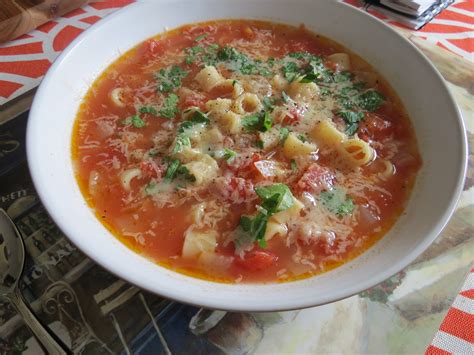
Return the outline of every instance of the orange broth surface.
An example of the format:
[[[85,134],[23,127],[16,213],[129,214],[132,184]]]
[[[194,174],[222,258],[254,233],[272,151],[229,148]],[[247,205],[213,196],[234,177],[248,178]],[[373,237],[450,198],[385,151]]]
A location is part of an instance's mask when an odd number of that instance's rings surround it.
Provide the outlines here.
[[[184,26],[147,40],[124,54],[104,71],[91,87],[79,109],[73,136],[72,151],[78,183],[85,198],[103,224],[128,247],[161,265],[192,276],[222,282],[282,282],[308,277],[337,267],[365,251],[385,234],[403,211],[421,163],[413,130],[401,102],[391,88],[369,64],[340,45],[305,29],[266,22],[239,20],[226,20]],[[320,128],[325,124],[339,132],[335,143]]]

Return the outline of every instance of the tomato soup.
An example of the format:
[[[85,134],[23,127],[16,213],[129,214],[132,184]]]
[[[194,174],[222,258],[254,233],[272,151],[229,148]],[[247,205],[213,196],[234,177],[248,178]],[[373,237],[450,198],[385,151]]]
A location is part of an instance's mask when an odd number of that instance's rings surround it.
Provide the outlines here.
[[[402,104],[388,84],[367,62],[335,42],[299,27],[256,21],[226,20],[184,26],[147,40],[124,54],[104,71],[92,86],[80,106],[73,135],[72,150],[77,179],[85,198],[102,223],[128,247],[165,267],[196,277],[223,282],[282,282],[308,277],[340,266],[366,250],[386,233],[403,211],[421,163],[413,130]]]

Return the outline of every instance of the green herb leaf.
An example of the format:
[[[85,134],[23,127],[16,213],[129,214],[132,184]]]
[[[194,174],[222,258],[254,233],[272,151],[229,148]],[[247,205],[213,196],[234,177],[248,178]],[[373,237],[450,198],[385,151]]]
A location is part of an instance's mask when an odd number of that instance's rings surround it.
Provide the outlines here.
[[[257,241],[262,248],[266,247],[266,243],[264,239],[267,224],[269,217],[275,213],[286,210],[294,204],[294,198],[289,188],[283,184],[274,184],[254,189],[263,202],[258,212],[255,217],[241,216],[240,222],[240,226],[243,232],[250,237],[250,242],[254,242]]]
[[[174,179],[178,169],[179,168],[181,164],[179,160],[177,159],[172,159],[169,163],[168,167],[165,174],[164,179],[165,181],[170,182]]]
[[[223,157],[226,161],[230,161],[234,159],[236,156],[236,152],[230,149],[226,148],[224,148],[224,152]]]
[[[341,217],[352,213],[355,207],[352,199],[346,195],[345,191],[341,188],[335,188],[329,191],[325,191],[321,192],[320,197],[323,205],[331,212]]]
[[[198,110],[194,110],[194,111],[187,121],[185,121],[181,122],[178,131],[178,133],[183,133],[188,129],[197,124],[203,124],[207,125],[210,123],[210,119],[208,118],[206,114]]]
[[[300,69],[297,63],[293,62],[288,62],[282,66],[282,71],[284,75],[284,76],[288,82],[290,82],[294,81],[297,76],[299,75],[300,71]]]
[[[351,73],[347,71],[342,71],[344,72],[341,72],[334,74],[334,82],[338,83],[348,81],[350,81],[352,77],[352,75]]]
[[[347,126],[346,127],[345,133],[350,136],[355,134],[358,128],[358,123],[363,120],[365,116],[363,112],[344,111],[338,112],[338,114],[341,118],[343,118]]]
[[[186,167],[182,165],[180,166],[179,166],[176,172],[176,176],[184,180],[191,182],[195,182],[196,180],[195,176],[191,174],[187,167]]]
[[[358,97],[358,106],[370,112],[376,111],[382,104],[386,98],[376,90],[369,90],[362,94]]]
[[[181,80],[187,76],[188,72],[176,65],[171,67],[161,69],[157,74],[156,72],[155,77],[158,81],[158,91],[163,92],[169,92],[178,87],[181,86]]]
[[[143,106],[139,108],[139,113],[144,114],[150,114],[155,116],[158,115],[158,111],[152,106]]]
[[[282,91],[282,99],[284,103],[287,103],[291,101],[291,98],[287,95],[285,91]]]
[[[173,155],[178,153],[182,151],[185,147],[191,147],[191,144],[190,139],[187,135],[183,133],[179,133],[176,137],[175,142],[175,144],[172,150],[172,153]]]
[[[122,122],[126,125],[130,125],[129,124],[133,125],[133,127],[137,128],[141,128],[145,126],[145,121],[142,120],[138,115],[134,115]]]
[[[170,119],[174,118],[178,112],[178,108],[177,107],[179,99],[179,98],[176,94],[172,93],[170,93],[165,99],[162,107],[159,111],[160,116]]]
[[[268,112],[261,112],[247,116],[242,119],[242,126],[247,130],[251,131],[255,131],[266,132],[272,127],[273,123],[272,119]]]
[[[279,131],[280,140],[280,144],[283,145],[288,136],[290,132],[291,131],[287,128],[285,127],[281,127]]]
[[[269,215],[279,212],[283,211],[291,207],[294,203],[294,198],[290,190],[287,185],[279,183],[276,184],[260,187],[255,188],[255,191],[259,197],[263,200],[262,207],[267,210]]]
[[[264,107],[266,111],[272,112],[274,108],[275,99],[273,98],[268,97],[264,97],[263,101],[262,102]]]

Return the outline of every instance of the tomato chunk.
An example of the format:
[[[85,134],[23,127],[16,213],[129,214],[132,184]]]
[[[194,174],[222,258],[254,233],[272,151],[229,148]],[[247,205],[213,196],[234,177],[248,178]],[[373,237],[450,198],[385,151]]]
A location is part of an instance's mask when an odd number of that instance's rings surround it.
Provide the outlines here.
[[[245,254],[244,259],[236,258],[236,263],[241,266],[249,270],[255,271],[259,271],[267,269],[274,265],[278,261],[278,256],[273,253],[269,251],[261,250],[254,250]]]
[[[385,120],[376,114],[372,113],[366,113],[365,118],[359,125],[357,133],[359,137],[365,141],[374,140],[381,140],[388,137],[390,133],[392,125],[391,122]]]
[[[296,184],[295,189],[298,193],[308,192],[317,194],[324,190],[329,190],[333,186],[335,178],[334,174],[327,168],[323,167],[316,163],[312,163],[306,170]]]

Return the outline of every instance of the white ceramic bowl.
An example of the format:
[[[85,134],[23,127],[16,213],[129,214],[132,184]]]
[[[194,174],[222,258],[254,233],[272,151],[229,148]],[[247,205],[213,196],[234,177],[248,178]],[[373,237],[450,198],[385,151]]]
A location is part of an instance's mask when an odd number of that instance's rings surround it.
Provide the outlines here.
[[[461,190],[466,168],[466,138],[461,116],[439,73],[415,47],[381,22],[354,8],[334,1],[246,0],[203,0],[197,1],[160,0],[133,4],[99,22],[76,39],[56,61],[44,79],[36,95],[30,114],[27,133],[28,160],[33,180],[42,201],[54,220],[75,245],[95,261],[118,276],[152,292],[183,302],[218,309],[246,311],[269,311],[293,309],[323,304],[350,296],[381,282],[408,265],[432,243],[446,223],[453,211]],[[423,165],[406,210],[394,227],[380,242],[363,255],[337,269],[316,277],[290,283],[257,285],[215,283],[189,277],[161,267],[131,251],[106,230],[86,204],[74,177],[71,156],[71,135],[75,116],[82,98],[97,76],[122,53],[144,40],[164,30],[185,24],[220,18],[249,18],[270,20],[296,25],[303,23],[310,29],[337,41],[363,57],[385,76],[404,102],[415,128],[423,160]]]

